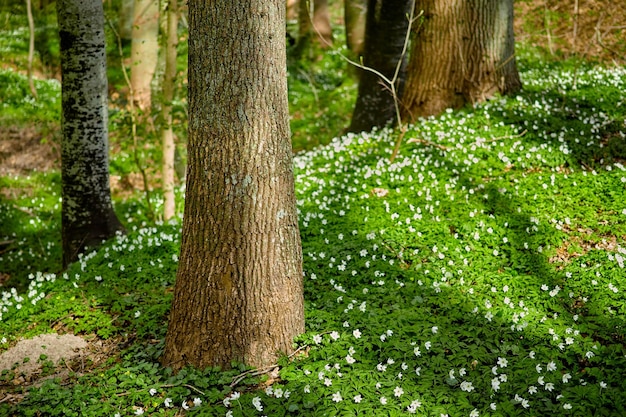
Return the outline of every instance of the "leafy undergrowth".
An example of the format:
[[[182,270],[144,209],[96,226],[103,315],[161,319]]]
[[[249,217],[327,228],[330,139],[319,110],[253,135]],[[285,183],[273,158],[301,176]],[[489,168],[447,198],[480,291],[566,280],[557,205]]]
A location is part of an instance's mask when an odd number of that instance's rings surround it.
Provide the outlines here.
[[[374,415],[477,416],[618,416],[626,414],[625,274],[626,246],[626,175],[625,168],[626,70],[583,66],[570,69],[554,64],[548,70],[522,64],[526,90],[516,97],[496,99],[477,107],[422,120],[408,131],[397,159],[389,161],[397,131],[387,130],[338,138],[326,146],[299,155],[294,159],[304,258],[307,332],[297,339],[298,354],[281,360],[279,371],[257,375],[238,365],[231,371],[185,369],[176,376],[159,365],[179,247],[180,223],[143,225],[137,202],[128,199],[120,209],[130,232],[84,257],[61,276],[34,272],[25,291],[4,291],[0,303],[0,350],[5,350],[21,338],[53,329],[120,343],[107,360],[84,364],[82,370],[26,388],[14,372],[3,372],[0,382],[6,392],[25,395],[18,404],[0,404],[0,415],[127,416],[131,415],[272,416]],[[0,254],[2,268],[9,262],[29,262],[12,252]],[[58,211],[58,198],[40,200],[46,211]]]

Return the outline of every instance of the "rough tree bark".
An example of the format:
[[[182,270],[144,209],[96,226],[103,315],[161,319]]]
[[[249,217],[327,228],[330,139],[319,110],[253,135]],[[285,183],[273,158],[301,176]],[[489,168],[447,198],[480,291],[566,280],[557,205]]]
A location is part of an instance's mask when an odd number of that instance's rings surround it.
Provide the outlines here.
[[[346,46],[357,57],[362,55],[365,37],[365,33],[367,6],[367,0],[344,0],[344,14],[346,38]]]
[[[250,0],[245,2],[189,0],[189,109],[188,172],[180,260],[162,363],[176,370],[188,364],[203,368],[209,366],[230,367],[231,361],[244,362],[252,366],[264,366],[275,362],[279,354],[293,351],[292,338],[304,330],[301,251],[296,208],[288,116],[284,0]]]
[[[176,70],[178,35],[178,9],[177,0],[169,0],[166,13],[167,19],[165,59],[165,68],[162,86],[163,96],[163,103],[162,110],[164,126],[162,132],[162,181],[164,200],[164,206],[163,217],[166,221],[172,218],[175,214],[175,197],[174,193],[175,173],[175,146],[174,135],[172,127],[172,101],[174,97]]]
[[[417,0],[415,10],[424,12],[424,20],[413,40],[406,87],[403,97],[404,119],[410,121],[422,116],[437,114],[448,108],[458,108],[468,103],[481,102],[497,93],[506,94],[513,93],[522,88],[515,60],[513,25],[513,0]]]
[[[133,20],[131,50],[131,84],[133,91],[133,98],[135,102],[142,111],[147,111],[151,106],[151,84],[157,67],[159,44],[158,46],[159,15],[158,0],[135,0],[133,12],[134,14]]]
[[[402,57],[402,53],[409,25],[408,17],[412,4],[412,0],[368,0],[363,65],[382,73],[385,77],[391,80]],[[351,122],[348,130],[352,132],[370,131],[374,127],[382,127],[395,120],[395,111],[394,98],[389,86],[385,84],[377,74],[367,70],[360,70],[360,78],[357,99]],[[399,99],[402,93],[406,68],[406,59],[403,59],[395,88]]]
[[[109,184],[107,87],[103,5],[101,0],[57,0],[57,14],[59,26],[62,81],[62,219],[63,263],[64,267],[76,259],[86,246],[94,247],[123,229],[112,208]]]

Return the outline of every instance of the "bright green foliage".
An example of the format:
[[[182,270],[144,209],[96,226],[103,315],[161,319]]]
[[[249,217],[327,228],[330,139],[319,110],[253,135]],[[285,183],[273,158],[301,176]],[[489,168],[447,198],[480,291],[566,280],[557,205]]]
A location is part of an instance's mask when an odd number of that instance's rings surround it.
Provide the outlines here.
[[[624,141],[626,134],[626,69],[550,64],[549,71],[532,62],[521,62],[526,90],[517,97],[495,99],[480,106],[423,120],[410,128],[396,160],[388,162],[398,132],[388,130],[336,138],[328,145],[298,155],[294,163],[304,258],[307,332],[298,338],[299,354],[281,360],[279,374],[247,375],[231,388],[232,379],[247,370],[241,366],[232,371],[186,369],[175,376],[158,365],[179,246],[179,224],[147,226],[138,210],[143,204],[131,197],[117,206],[131,232],[84,257],[63,276],[36,274],[19,294],[7,292],[1,297],[0,351],[21,337],[45,331],[52,322],[69,332],[119,342],[120,350],[81,376],[48,380],[14,408],[0,403],[0,414],[37,415],[176,415],[181,412],[201,416],[443,415],[456,416],[618,416],[626,414],[626,356],[624,322],[626,315],[626,175]],[[42,210],[58,214],[58,199],[42,200]],[[19,215],[4,198],[0,215]],[[8,254],[0,254],[0,270],[6,270]],[[42,176],[42,193],[55,176]],[[311,125],[309,134],[318,134],[320,127]],[[0,381],[12,381],[7,373]]]
[[[39,99],[35,100],[30,93],[27,79],[15,72],[9,69],[0,69],[0,122],[4,125],[16,124],[20,125],[33,120],[37,120],[37,126],[41,127],[52,122],[58,123],[60,118],[60,99],[61,84],[55,80],[34,80]]]

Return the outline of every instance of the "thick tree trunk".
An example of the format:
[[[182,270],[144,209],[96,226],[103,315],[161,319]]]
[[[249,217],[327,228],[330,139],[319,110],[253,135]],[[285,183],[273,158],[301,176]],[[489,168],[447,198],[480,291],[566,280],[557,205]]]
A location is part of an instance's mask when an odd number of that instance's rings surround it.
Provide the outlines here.
[[[346,46],[357,57],[362,55],[365,38],[365,33],[367,6],[367,0],[344,0],[344,14],[346,38]]]
[[[67,265],[76,259],[86,246],[94,247],[123,229],[112,208],[109,185],[107,84],[103,5],[101,0],[57,0],[57,13],[59,25],[61,62],[63,79],[62,88],[62,221],[63,265]]]
[[[376,70],[391,81],[400,62],[399,75],[395,85],[396,93],[399,99],[402,93],[406,68],[406,60],[401,57],[409,25],[408,17],[412,0],[368,0],[363,64],[367,67]],[[359,86],[357,99],[350,126],[348,130],[354,132],[369,131],[374,127],[382,127],[394,121],[396,116],[394,98],[389,84],[385,83],[377,74],[367,70],[361,70]]]
[[[157,67],[159,44],[158,46],[159,15],[158,0],[135,0],[132,32],[131,53],[131,84],[133,91],[133,98],[135,102],[141,110],[146,111],[151,108],[151,84]]]
[[[481,102],[497,93],[506,94],[517,92],[521,87],[515,59],[513,25],[513,0],[417,0],[416,11],[423,10],[425,19],[413,41],[406,88],[403,98],[404,118],[411,121],[421,116],[437,114],[447,108],[458,108],[468,103]]]
[[[296,209],[288,114],[285,39],[285,0],[250,0],[245,2],[189,0],[189,130],[187,187],[180,260],[162,364],[178,369],[189,364],[197,367],[220,366],[228,368],[233,360],[261,367],[273,363],[280,354],[292,351],[292,338],[304,330],[301,251]]]
[[[174,165],[175,161],[175,148],[174,135],[172,127],[172,101],[174,97],[176,70],[177,49],[178,39],[178,9],[177,0],[169,0],[167,14],[167,19],[165,61],[165,69],[162,87],[163,95],[163,102],[162,111],[164,124],[162,134],[162,181],[164,200],[164,206],[163,217],[166,221],[172,218],[175,214],[175,197],[174,193],[175,173]]]

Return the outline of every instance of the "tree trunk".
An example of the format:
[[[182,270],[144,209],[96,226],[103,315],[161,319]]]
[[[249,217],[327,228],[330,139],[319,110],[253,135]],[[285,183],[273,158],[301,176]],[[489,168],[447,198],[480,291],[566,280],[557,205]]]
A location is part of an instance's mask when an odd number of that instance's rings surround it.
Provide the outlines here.
[[[367,67],[376,70],[391,81],[400,62],[399,75],[395,84],[396,94],[401,97],[404,84],[404,75],[406,71],[406,59],[403,59],[402,54],[409,25],[408,16],[411,10],[412,0],[368,0],[363,64]],[[374,127],[382,127],[395,120],[395,100],[389,85],[384,83],[379,75],[367,70],[361,70],[357,100],[349,131],[354,132],[369,131]]]
[[[513,25],[513,0],[417,0],[416,11],[423,10],[425,19],[412,43],[412,49],[408,70],[408,78],[403,100],[406,120],[413,121],[419,117],[437,114],[448,108],[458,108],[468,103],[475,103],[487,99],[497,93],[508,94],[518,91],[521,87],[515,59]]]
[[[186,365],[230,367],[233,360],[255,366],[264,366],[275,362],[280,353],[291,353],[293,337],[304,331],[301,251],[296,208],[288,116],[284,0],[250,0],[245,2],[189,0],[189,130],[187,187],[180,260],[162,363],[177,370]]]
[[[362,55],[365,38],[365,33],[367,6],[367,0],[344,0],[344,13],[346,40],[346,46],[354,55],[358,57]]]
[[[159,27],[158,23],[159,15],[158,0],[135,0],[134,7],[134,14],[132,31],[131,54],[131,84],[133,91],[133,98],[138,107],[143,111],[149,110],[151,106],[151,83],[155,73],[158,61],[158,33]]]
[[[315,33],[314,39],[317,39],[321,46],[324,48],[330,47],[333,41],[332,30],[330,22],[330,17],[328,7],[328,0],[314,0],[313,22],[312,22]]]
[[[26,0],[26,5],[27,17],[29,28],[29,45],[28,60],[27,75],[30,89],[31,93],[36,100],[37,98],[37,93],[36,89],[34,85],[33,76],[33,62],[35,46],[35,30],[34,21],[33,17],[32,10],[31,0]]]
[[[298,18],[298,0],[286,0],[286,19],[289,20],[294,20]]]
[[[134,0],[121,0],[120,4],[119,17],[118,29],[119,35],[123,40],[127,41],[132,40],[133,25],[134,15]]]
[[[327,0],[300,0],[298,10],[299,35],[297,43],[297,55],[301,55],[309,46],[311,40],[314,40],[317,44],[323,48],[331,47],[333,39]]]
[[[167,12],[167,19],[165,61],[165,69],[162,87],[163,95],[163,102],[162,111],[164,122],[162,134],[162,181],[164,200],[164,208],[163,217],[165,221],[171,219],[175,214],[175,197],[174,193],[175,175],[174,165],[175,153],[175,148],[174,135],[172,127],[172,101],[174,97],[176,70],[178,35],[178,9],[177,0],[169,0]]]
[[[94,247],[123,229],[112,208],[109,184],[108,143],[108,121],[106,64],[103,5],[101,0],[57,0],[57,15],[59,24],[60,48],[63,81],[62,86],[62,223],[63,263],[64,267],[76,259],[86,246]]]

